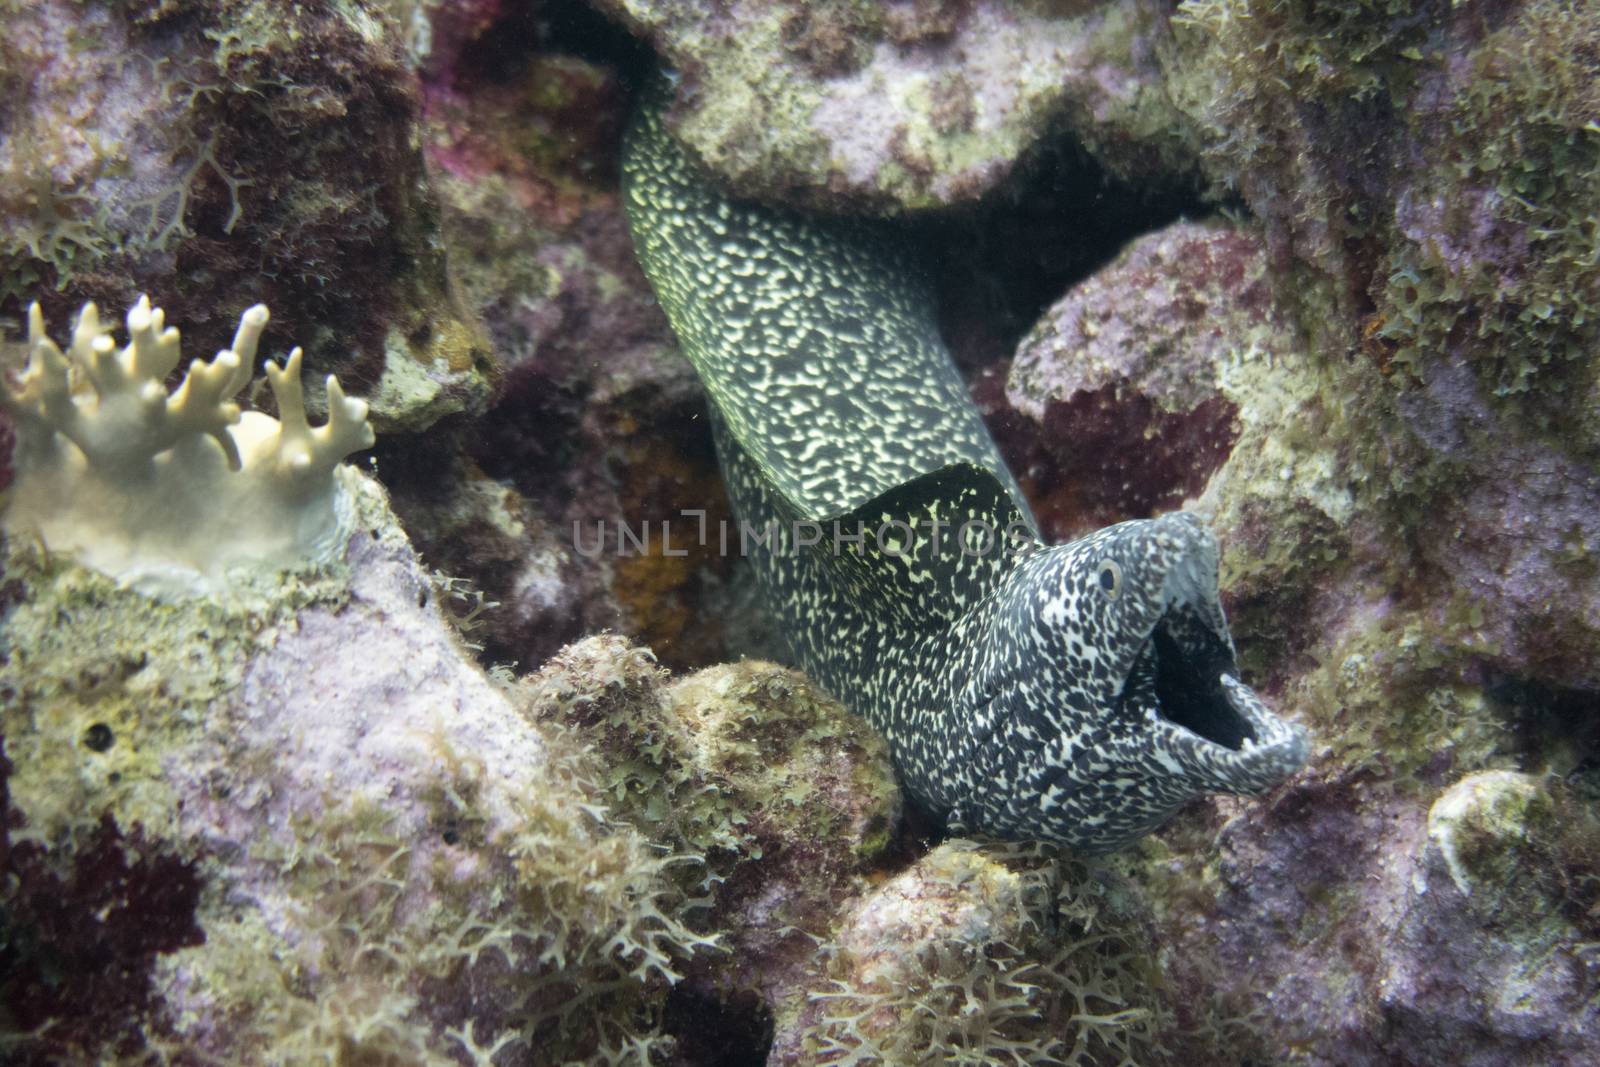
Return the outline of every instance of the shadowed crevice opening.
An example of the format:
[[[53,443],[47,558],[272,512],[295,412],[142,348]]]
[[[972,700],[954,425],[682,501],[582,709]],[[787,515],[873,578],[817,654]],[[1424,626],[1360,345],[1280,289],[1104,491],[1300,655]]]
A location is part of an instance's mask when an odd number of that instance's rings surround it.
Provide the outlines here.
[[[1161,716],[1212,742],[1236,751],[1255,736],[1247,721],[1232,707],[1220,683],[1220,674],[1232,668],[1232,659],[1223,643],[1212,635],[1202,639],[1197,647],[1184,648],[1169,630],[1165,618],[1156,628],[1152,636],[1156,662],[1156,689]]]
[[[774,1023],[771,1011],[759,995],[749,990],[721,993],[692,987],[693,982],[678,983],[668,995],[663,1028],[678,1042],[676,1063],[698,1067],[761,1067],[766,1063],[774,1037]]]

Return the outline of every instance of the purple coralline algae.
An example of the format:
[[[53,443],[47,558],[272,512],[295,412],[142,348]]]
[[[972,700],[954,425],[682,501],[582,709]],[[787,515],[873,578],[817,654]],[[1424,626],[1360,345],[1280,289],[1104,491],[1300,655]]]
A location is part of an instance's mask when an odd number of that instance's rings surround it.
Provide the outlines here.
[[[1591,475],[1561,444],[1504,423],[1490,387],[1447,357],[1430,362],[1427,379],[1400,392],[1366,359],[1326,360],[1305,339],[1312,331],[1272,275],[1270,245],[1254,225],[1177,225],[1140,240],[1051,308],[1019,347],[1001,397],[981,383],[992,420],[1051,522],[1072,533],[1088,502],[1126,516],[1182,502],[1209,517],[1223,545],[1222,583],[1243,657],[1284,712],[1308,722],[1322,746],[1308,773],[1260,807],[1212,799],[1140,850],[1130,869],[1158,910],[1157,942],[1171,945],[1169,980],[1201,993],[1180,1006],[1180,1032],[1238,1027],[1264,1058],[1292,1047],[1304,1063],[1585,1062],[1600,1041],[1586,1018],[1597,980],[1585,946],[1593,936],[1595,818],[1583,786],[1594,743],[1590,670],[1596,650],[1586,618],[1597,608],[1572,564],[1541,555],[1546,522],[1581,541]],[[1502,849],[1517,861],[1483,864],[1469,887],[1450,842],[1471,839],[1473,849]],[[1518,913],[1479,903],[1516,897]],[[1433,499],[1427,523],[1413,509]]]
[[[1017,349],[1004,382],[1003,398],[981,391],[1013,469],[1022,477],[1050,533],[1060,538],[1125,517],[1145,517],[1197,494],[1235,445],[1239,434],[1238,408],[1224,386],[1224,373],[1253,345],[1260,352],[1283,351],[1293,343],[1286,322],[1276,311],[1259,238],[1247,228],[1186,222],[1133,242],[1114,262],[1088,278],[1051,307]]]
[[[973,201],[1005,179],[1042,133],[1056,125],[1068,125],[1114,174],[1166,180],[1195,166],[1189,128],[1167,98],[1156,57],[1168,39],[1163,9],[1142,0],[1043,5],[915,0],[877,4],[838,0],[817,3],[744,1],[728,4],[603,0],[601,6],[651,42],[680,79],[669,123],[704,162],[743,192],[837,209],[841,202],[871,210],[902,211]]]
[[[0,44],[0,82],[10,102],[0,128],[0,311],[13,316],[36,297],[55,320],[89,299],[120,308],[145,292],[185,322],[202,351],[222,348],[233,329],[224,309],[266,303],[305,346],[311,369],[337,372],[353,392],[369,400],[379,430],[420,429],[448,414],[483,407],[490,350],[474,321],[457,303],[438,240],[438,209],[429,189],[416,128],[420,99],[403,28],[372,3],[298,5],[280,0],[90,4],[49,1],[5,6]]]
[[[1311,784],[1284,799],[1259,828],[1233,823],[1223,828],[1205,872],[1212,888],[1180,890],[1159,924],[1175,981],[1204,992],[1182,1015],[1207,1002],[1233,1004],[1233,1020],[1263,1058],[1297,1049],[1293,1062],[1323,1064],[1540,1063],[1575,1065],[1592,1061],[1597,1042],[1593,1009],[1595,974],[1587,913],[1595,904],[1596,821],[1573,798],[1529,775],[1503,770],[1469,773],[1428,803],[1370,780]],[[1283,873],[1269,880],[1258,876],[1262,869]]]

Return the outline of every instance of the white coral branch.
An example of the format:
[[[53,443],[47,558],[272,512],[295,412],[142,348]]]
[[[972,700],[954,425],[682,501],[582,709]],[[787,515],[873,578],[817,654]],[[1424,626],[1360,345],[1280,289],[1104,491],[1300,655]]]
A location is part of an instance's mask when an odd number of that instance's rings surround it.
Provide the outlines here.
[[[308,425],[300,376],[302,353],[297,347],[285,365],[266,368],[282,419],[241,412],[233,398],[249,381],[269,311],[259,304],[243,313],[232,344],[209,361],[193,360],[170,395],[165,380],[181,363],[179,330],[166,325],[163,312],[142,296],[126,315],[128,343],[119,350],[92,303],[81,309],[65,352],[48,335],[37,303],[28,312],[28,363],[15,383],[0,383],[0,403],[15,414],[19,429],[18,474],[4,528],[28,527],[55,551],[77,552],[91,565],[112,572],[193,567],[209,581],[244,560],[276,568],[326,553],[338,539],[336,469],[345,457],[374,443],[365,402],[345,397],[334,377],[327,378],[329,418],[320,428]]]
[[[368,406],[364,401],[346,398],[336,378],[330,374],[326,380],[329,419],[322,427],[310,428],[306,415],[301,370],[302,350],[296,347],[283,367],[268,363],[266,373],[278,406],[280,427],[276,441],[270,445],[271,462],[288,478],[300,479],[317,478],[329,472],[349,454],[371,446],[374,442],[374,433],[367,421]]]
[[[29,362],[17,386],[0,392],[8,407],[27,420],[46,425],[75,444],[91,464],[108,469],[136,467],[189,436],[203,433],[215,439],[236,471],[239,466],[238,451],[227,429],[239,421],[240,409],[231,399],[247,378],[249,365],[238,351],[225,350],[209,363],[194,361],[178,390],[169,398],[164,380],[180,361],[179,330],[165,326],[163,312],[143,296],[126,315],[130,343],[120,351],[101,325],[95,304],[84,305],[65,353],[45,334],[42,313],[36,302],[29,309]],[[258,306],[245,313],[245,320],[257,319],[256,336],[266,319],[266,308]]]

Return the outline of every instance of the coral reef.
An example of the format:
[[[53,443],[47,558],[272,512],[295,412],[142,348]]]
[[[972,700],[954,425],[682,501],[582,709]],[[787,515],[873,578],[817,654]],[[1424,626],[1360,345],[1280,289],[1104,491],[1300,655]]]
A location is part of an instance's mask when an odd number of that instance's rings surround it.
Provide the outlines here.
[[[615,637],[590,638],[564,650],[527,683],[527,705],[536,718],[562,723],[584,736],[602,765],[601,789],[619,815],[682,854],[703,856],[703,863],[679,869],[685,892],[698,898],[728,953],[694,960],[687,971],[693,994],[714,1003],[754,994],[770,1005],[794,989],[798,973],[814,956],[814,937],[830,928],[838,901],[861,891],[886,856],[901,809],[882,738],[791,670],[754,661],[714,667],[671,682],[647,653]]]
[[[0,8],[0,63],[9,104],[0,120],[0,313],[20,312],[25,295],[39,293],[52,319],[85,300],[121,307],[142,291],[173,310],[204,349],[223,347],[232,325],[220,310],[266,302],[305,344],[309,368],[333,373],[370,402],[377,429],[422,429],[444,415],[481,407],[489,387],[488,343],[451,288],[438,242],[438,211],[426,177],[419,142],[419,97],[397,4],[362,0],[306,6],[282,0],[110,4],[49,0]]]
[[[284,576],[273,600],[245,608],[214,599],[155,601],[93,573],[15,544],[6,570],[13,585],[0,678],[9,795],[1,991],[11,1063],[46,1063],[115,1055],[130,1063],[199,1056],[231,1062],[302,1063],[335,1050],[344,1060],[425,1063],[636,1062],[639,1048],[671,1045],[654,1020],[683,960],[710,943],[686,926],[686,902],[668,872],[678,862],[608,814],[577,738],[535,725],[461,652],[435,594],[373,482],[357,479],[355,530],[344,561]],[[120,966],[114,989],[97,964],[111,959]]]
[[[1578,510],[1592,476],[1572,457],[1572,444],[1518,427],[1482,380],[1448,355],[1426,365],[1427,378],[1401,393],[1372,361],[1328,359],[1317,345],[1339,322],[1306,323],[1301,297],[1274,284],[1271,243],[1254,225],[1178,225],[1141,240],[1050,309],[1019,348],[1001,397],[991,376],[977,383],[1001,438],[1030,477],[1049,521],[1072,525],[1184,501],[1210,518],[1223,544],[1223,583],[1243,661],[1272,701],[1307,720],[1323,746],[1310,774],[1260,810],[1211,799],[1129,863],[1157,912],[1156,941],[1171,946],[1165,979],[1188,990],[1173,1035],[1237,1032],[1265,1060],[1292,1048],[1304,1063],[1586,1062],[1598,1046],[1586,1009],[1599,987],[1584,946],[1592,939],[1594,818],[1582,793],[1544,778],[1581,780],[1597,749],[1590,729],[1593,599],[1582,569],[1539,548],[1558,529],[1584,543]],[[1207,404],[1217,411],[1206,448],[1195,448],[1194,423]],[[1080,466],[1104,454],[1113,460],[1110,474]],[[1453,419],[1422,413],[1448,399]]]
[[[1157,1062],[1164,1053],[1160,1035],[1170,1012],[1158,991],[1155,961],[1140,915],[1126,913],[1132,902],[1117,879],[1040,846],[980,846],[959,840],[938,846],[911,867],[855,902],[842,916],[837,936],[820,946],[808,989],[785,1003],[768,1063],[777,1065],[929,1062],[1018,1065]]]
[[[340,552],[350,532],[349,481],[340,462],[374,442],[364,401],[345,399],[335,376],[326,378],[327,422],[316,429],[308,426],[300,372],[302,352],[296,347],[283,365],[266,365],[279,418],[253,411],[242,414],[232,398],[248,383],[269,311],[260,304],[243,313],[233,343],[208,362],[193,361],[170,396],[162,380],[181,365],[179,331],[165,324],[163,311],[143,297],[126,313],[128,344],[119,351],[91,303],[81,310],[65,353],[46,335],[39,304],[29,310],[29,361],[15,388],[0,381],[0,398],[21,431],[13,455],[19,470],[0,528],[13,538],[36,539],[48,552],[72,555],[79,563],[147,589],[225,596],[238,571],[261,573],[325,561]]]
[[[1195,165],[1191,131],[1167,98],[1157,59],[1168,34],[1163,8],[1140,0],[1115,0],[1077,6],[909,0],[877,5],[848,0],[710,5],[622,0],[604,0],[601,5],[650,42],[679,77],[673,129],[700,158],[744,193],[839,209],[840,202],[875,210],[911,210],[974,200],[1003,181],[1037,138],[1054,124],[1065,124],[1114,175],[1171,182]]]
[[[1181,39],[1190,61],[1172,79],[1174,95],[1207,132],[1207,168],[1217,183],[1237,190],[1265,228],[1283,300],[1331,378],[1330,400],[1360,408],[1344,440],[1353,484],[1369,478],[1367,507],[1382,508],[1386,536],[1418,574],[1395,582],[1459,588],[1458,604],[1439,606],[1453,643],[1514,676],[1592,690],[1600,604],[1587,552],[1600,532],[1578,501],[1593,493],[1597,444],[1594,291],[1600,283],[1592,252],[1596,136],[1591,55],[1600,23],[1588,7],[1549,0],[1510,4],[1485,20],[1476,9],[1348,4],[1324,11],[1297,4],[1274,8],[1228,0],[1189,8]]]
[[[0,1058],[9,1063],[839,1064],[868,1062],[1466,1064],[1596,1062],[1600,761],[1600,364],[1596,352],[1597,12],[1571,0],[1107,3],[676,3],[491,0],[46,0],[0,7],[0,316],[40,300],[24,346],[1,340],[0,500]],[[1048,849],[933,839],[903,811],[879,741],[797,673],[737,653],[768,648],[744,571],[693,536],[725,515],[701,395],[635,265],[617,200],[617,138],[652,51],[677,73],[672,123],[734,188],[820,210],[910,214],[906,236],[931,261],[955,358],[1051,535],[1183,506],[1204,514],[1221,541],[1223,591],[1247,678],[1319,743],[1309,772],[1260,803],[1205,799],[1137,848],[1087,864]],[[310,497],[275,496],[256,440],[333,417],[344,442],[320,457]],[[257,303],[304,346],[305,396],[267,357]],[[134,311],[122,346],[92,316],[58,349],[44,334],[86,301]],[[330,372],[370,406],[377,483],[336,461],[363,440],[357,403],[319,385]],[[138,294],[164,305],[209,363],[180,367],[173,333]],[[643,550],[618,553],[617,521],[648,532]]]
[[[1125,517],[1146,517],[1197,494],[1234,448],[1240,433],[1238,404],[1228,397],[1227,378],[1240,360],[1294,350],[1289,324],[1275,307],[1261,242],[1249,227],[1182,222],[1140,239],[1052,306],[1019,345],[1004,378],[1004,395],[995,395],[1000,375],[993,371],[977,385],[1013,470],[1018,472],[1048,531],[1062,539]]]

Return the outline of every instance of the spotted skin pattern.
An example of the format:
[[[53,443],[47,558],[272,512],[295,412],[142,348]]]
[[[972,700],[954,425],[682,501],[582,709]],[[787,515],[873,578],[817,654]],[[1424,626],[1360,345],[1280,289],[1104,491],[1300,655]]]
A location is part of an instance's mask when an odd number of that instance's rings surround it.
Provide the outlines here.
[[[957,832],[1060,841],[1090,852],[1120,847],[1158,825],[1186,800],[1203,792],[1262,793],[1295,771],[1306,759],[1306,735],[1271,712],[1236,677],[1234,651],[1217,597],[1215,540],[1195,518],[1181,513],[1112,526],[1063,546],[1044,546],[1020,491],[996,450],[938,334],[929,297],[890,240],[867,223],[813,218],[723,197],[667,133],[654,103],[645,104],[629,132],[624,153],[624,194],[637,253],[676,333],[712,398],[717,450],[747,550],[797,657],[812,677],[882,730],[908,796]]]

